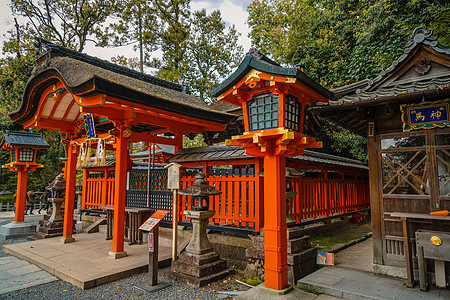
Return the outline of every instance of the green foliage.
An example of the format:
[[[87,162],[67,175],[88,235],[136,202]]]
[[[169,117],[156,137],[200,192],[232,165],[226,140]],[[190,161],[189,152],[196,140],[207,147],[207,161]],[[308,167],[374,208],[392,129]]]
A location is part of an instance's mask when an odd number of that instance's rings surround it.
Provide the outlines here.
[[[242,279],[242,281],[253,286],[256,286],[264,282],[258,277],[248,277],[250,278],[246,278]]]
[[[292,1],[282,0],[259,1],[255,0],[248,7],[252,41],[262,52],[285,64],[294,65],[301,62],[306,65],[306,73],[315,80],[328,88],[333,88],[363,79],[375,77],[402,53],[408,36],[416,26],[425,25],[439,37],[441,43],[448,45],[450,33],[448,6],[426,0],[404,0],[400,1],[386,0],[361,1],[349,0],[332,1],[328,0],[317,1],[307,0]]]
[[[189,137],[185,136],[183,138],[183,148],[189,148],[207,146],[207,144],[205,143],[203,135],[199,134],[194,137],[196,138],[190,139]]]
[[[186,66],[184,56],[186,51],[190,25],[189,20],[190,15],[189,0],[175,0],[171,1],[157,0],[153,0],[155,12],[158,16],[158,38],[160,47],[162,51],[162,58],[153,60],[149,65],[158,69],[157,75],[161,78],[175,82],[179,82],[181,76]]]
[[[5,204],[9,203],[14,205],[15,201],[14,193],[6,195],[0,195],[0,203]]]
[[[11,8],[14,14],[23,16],[27,18],[34,29],[41,37],[54,41],[66,47],[82,52],[87,40],[93,37],[97,38],[99,45],[104,45],[105,39],[102,26],[105,22],[107,18],[114,10],[116,1],[102,0],[81,1],[75,0],[45,0],[41,1],[25,0],[11,0]]]
[[[233,25],[227,29],[219,11],[215,9],[209,16],[204,9],[199,11],[194,12],[191,19],[190,33],[187,43],[187,49],[185,57],[186,65],[184,72],[181,75],[182,81],[188,84],[199,98],[206,102],[210,103],[214,100],[209,92],[218,85],[222,79],[226,78],[231,72],[235,68],[239,65],[243,55],[243,50],[242,46],[237,46],[237,42],[240,34],[236,30]]]

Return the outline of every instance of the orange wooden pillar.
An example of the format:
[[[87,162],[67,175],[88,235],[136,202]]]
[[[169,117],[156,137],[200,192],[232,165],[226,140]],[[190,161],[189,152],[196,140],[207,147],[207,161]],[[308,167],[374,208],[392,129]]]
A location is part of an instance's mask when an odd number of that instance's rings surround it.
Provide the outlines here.
[[[76,145],[73,143],[69,143],[68,150],[68,158],[67,162],[65,166],[66,181],[65,202],[64,217],[63,238],[61,239],[62,243],[68,243],[76,241],[72,236],[73,228],[73,223],[75,194],[76,174],[76,164],[77,160]]]
[[[287,247],[286,204],[286,181],[285,176],[279,176],[285,173],[285,156],[264,156],[264,208],[265,212],[264,217],[265,243],[264,247],[265,251],[265,286],[274,289],[278,290],[288,287]]]
[[[123,126],[120,126],[118,137],[116,139],[116,155],[115,178],[114,205],[114,212],[113,219],[114,219],[113,228],[112,251],[108,255],[116,259],[126,256],[127,254],[124,250],[125,209],[126,195],[126,185],[128,161],[128,139],[124,137],[124,133]]]
[[[27,174],[27,170],[19,170],[18,173],[18,177],[16,195],[16,200],[15,215],[14,222],[18,223],[20,222],[24,222],[24,213],[26,204]]]

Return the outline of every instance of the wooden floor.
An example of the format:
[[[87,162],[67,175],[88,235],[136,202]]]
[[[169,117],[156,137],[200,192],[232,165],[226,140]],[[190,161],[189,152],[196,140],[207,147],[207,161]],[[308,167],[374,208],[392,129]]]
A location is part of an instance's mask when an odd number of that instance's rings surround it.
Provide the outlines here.
[[[105,240],[105,233],[99,232],[90,234],[84,233],[74,235],[76,242],[65,244],[61,244],[60,237],[50,239],[40,240],[8,245],[3,246],[3,251],[23,260],[27,261],[39,267],[62,280],[66,281],[83,289],[87,289],[93,287],[138,273],[146,272],[148,269],[148,245],[145,243],[141,245],[129,245],[125,242],[125,250],[129,256],[118,259],[114,259],[108,256],[108,254],[112,247],[112,240]],[[171,250],[169,241],[160,243],[159,254],[159,265],[169,265],[171,260]],[[167,233],[162,235],[164,239],[170,239],[170,235]]]

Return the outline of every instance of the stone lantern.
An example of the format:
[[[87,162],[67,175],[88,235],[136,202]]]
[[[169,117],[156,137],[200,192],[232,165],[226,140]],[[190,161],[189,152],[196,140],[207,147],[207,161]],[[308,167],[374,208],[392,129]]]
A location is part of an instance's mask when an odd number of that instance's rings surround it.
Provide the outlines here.
[[[42,239],[54,237],[63,235],[63,224],[64,220],[61,209],[62,204],[65,200],[66,181],[64,177],[63,173],[60,173],[55,179],[47,188],[51,192],[50,196],[48,200],[52,203],[51,216],[45,215],[43,220],[40,221],[40,225],[39,231],[33,234],[33,237],[37,239]]]
[[[205,174],[201,172],[196,175],[197,179],[194,184],[179,192],[180,195],[192,196],[192,209],[184,212],[185,216],[190,218],[193,225],[193,232],[190,242],[185,251],[180,254],[178,260],[173,261],[171,266],[173,274],[181,280],[189,284],[199,287],[224,277],[228,275],[232,270],[227,268],[226,261],[220,259],[219,255],[214,251],[208,239],[206,231],[209,218],[215,216],[215,211],[208,210],[209,206],[209,197],[221,194],[221,192],[208,185],[205,179]]]

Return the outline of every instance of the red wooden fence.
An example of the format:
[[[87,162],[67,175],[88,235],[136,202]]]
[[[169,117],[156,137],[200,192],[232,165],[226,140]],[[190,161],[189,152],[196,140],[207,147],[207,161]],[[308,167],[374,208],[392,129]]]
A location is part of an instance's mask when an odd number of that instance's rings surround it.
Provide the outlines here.
[[[228,176],[210,176],[205,178],[209,185],[213,186],[218,190],[222,191],[221,195],[210,197],[209,209],[217,212],[209,221],[216,225],[233,225],[241,227],[254,228],[257,232],[262,225],[262,211],[263,195],[261,191],[262,185],[262,178],[256,175],[232,175]],[[182,211],[191,209],[191,197],[180,195],[179,204],[179,221],[186,219]],[[181,190],[193,184],[195,180],[195,176],[183,176],[181,179]]]
[[[94,172],[89,172],[88,169],[83,169],[83,196],[82,209],[91,208],[97,208],[101,206],[114,205],[114,194],[115,184],[114,167],[105,167],[103,168],[96,168]]]
[[[298,193],[290,202],[289,207],[290,214],[298,223],[305,219],[312,219],[319,216],[327,217],[337,213],[344,213],[351,210],[359,210],[370,206],[369,187],[367,180],[361,179],[336,179],[308,178],[298,177],[293,179],[293,191]]]

